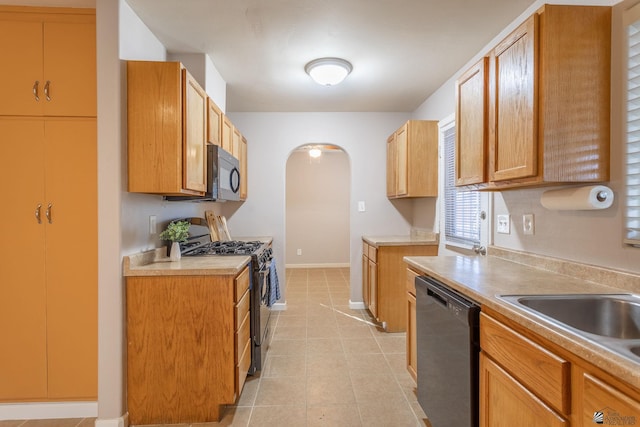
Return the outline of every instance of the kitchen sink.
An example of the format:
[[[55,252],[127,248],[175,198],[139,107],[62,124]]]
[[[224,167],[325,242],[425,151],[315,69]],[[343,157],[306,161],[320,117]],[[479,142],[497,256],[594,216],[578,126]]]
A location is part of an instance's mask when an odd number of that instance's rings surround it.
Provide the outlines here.
[[[628,295],[574,295],[568,296],[531,296],[517,298],[519,303],[563,323],[586,332],[603,336],[624,339],[640,339],[640,300]]]
[[[557,325],[574,332],[586,338],[636,361],[640,361],[640,296],[631,294],[593,294],[555,295],[502,295],[498,298],[548,320]]]

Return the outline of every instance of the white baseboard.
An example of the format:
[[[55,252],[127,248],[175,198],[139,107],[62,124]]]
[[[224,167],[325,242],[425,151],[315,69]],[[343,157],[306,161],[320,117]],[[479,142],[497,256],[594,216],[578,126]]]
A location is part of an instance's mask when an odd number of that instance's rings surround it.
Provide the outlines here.
[[[364,302],[354,302],[350,300],[349,301],[349,308],[352,309],[365,309],[365,307]]]
[[[275,303],[271,306],[271,310],[274,311],[286,311],[287,308],[286,303]]]
[[[95,423],[95,427],[128,427],[129,423],[128,418],[128,413],[118,418],[110,419],[100,419],[102,418],[97,419]]]
[[[98,411],[98,402],[40,402],[38,403],[20,403],[0,404],[0,420],[15,420],[38,419],[82,418],[92,418],[97,417]]]
[[[350,267],[350,263],[311,263],[307,264],[285,264],[285,268],[291,269],[314,268],[346,268]]]

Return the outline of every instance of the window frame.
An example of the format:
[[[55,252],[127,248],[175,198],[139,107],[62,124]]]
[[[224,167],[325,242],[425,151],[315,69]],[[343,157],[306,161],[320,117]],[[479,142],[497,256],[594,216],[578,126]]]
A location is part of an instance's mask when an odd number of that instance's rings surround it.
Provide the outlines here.
[[[441,166],[441,183],[441,207],[439,211],[442,216],[441,225],[441,237],[445,245],[452,249],[458,248],[468,250],[478,246],[486,246],[488,234],[488,221],[480,219],[481,212],[489,210],[488,201],[488,194],[476,191],[459,191],[455,185],[455,151],[452,154],[450,160],[453,164],[449,165],[453,170],[447,168],[447,132],[453,130],[454,132],[450,142],[455,150],[455,134],[456,129],[455,114],[452,114],[439,122],[439,131]],[[477,199],[477,218],[478,238],[474,240],[463,238],[459,235],[452,238],[448,236],[447,224],[448,216],[447,212],[456,212],[456,209],[448,209],[448,191],[452,189],[458,194],[474,195],[472,196]],[[450,180],[447,180],[447,173],[451,174],[453,172]],[[448,181],[453,185],[447,186]]]

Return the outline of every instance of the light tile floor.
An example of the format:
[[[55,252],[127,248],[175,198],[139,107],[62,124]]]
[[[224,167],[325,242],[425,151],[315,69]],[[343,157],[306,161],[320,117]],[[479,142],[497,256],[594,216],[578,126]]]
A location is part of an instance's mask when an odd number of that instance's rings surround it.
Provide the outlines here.
[[[404,333],[385,333],[376,326],[366,310],[353,310],[349,308],[349,268],[328,268],[324,269],[287,269],[286,274],[286,311],[274,312],[271,318],[272,339],[262,371],[257,375],[248,377],[237,404],[227,408],[220,423],[193,424],[194,427],[235,426],[329,426],[333,427],[346,426],[425,426],[426,416],[417,402],[414,382],[405,368],[406,341]],[[0,421],[0,427],[91,427],[94,419],[59,420]],[[176,427],[189,427],[185,424]]]

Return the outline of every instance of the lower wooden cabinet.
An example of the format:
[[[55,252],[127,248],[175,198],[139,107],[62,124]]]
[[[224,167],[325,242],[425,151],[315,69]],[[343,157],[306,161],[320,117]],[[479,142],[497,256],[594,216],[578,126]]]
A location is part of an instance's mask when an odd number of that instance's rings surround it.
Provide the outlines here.
[[[377,321],[381,323],[387,332],[405,332],[407,328],[407,317],[406,272],[407,267],[403,260],[404,256],[432,256],[437,255],[438,245],[412,244],[398,244],[386,245],[380,244],[376,247],[363,241],[363,294],[366,307]]]
[[[208,276],[149,276],[127,277],[126,285],[127,303],[127,393],[129,420],[131,424],[163,424],[220,421],[222,405],[234,403],[241,392],[251,360],[248,293],[249,273],[247,267],[237,276],[222,275]]]
[[[419,273],[409,268],[406,273],[407,311],[406,358],[407,370],[415,381],[417,381],[417,350],[416,317],[416,297],[415,280]]]
[[[541,427],[550,427],[569,426],[568,421],[557,413],[517,380],[482,352],[480,356],[480,404],[481,408],[480,427],[507,427],[518,426]]]
[[[0,272],[0,402],[41,401],[67,401],[96,400],[98,384],[98,296],[96,131],[96,119],[89,118],[0,117],[0,158],[6,160],[0,170],[0,177],[5,184],[4,197],[10,202],[0,213],[6,244],[0,247],[1,266]],[[73,158],[73,167],[68,166]]]
[[[623,379],[615,377],[565,349],[545,340],[529,330],[512,322],[484,307],[481,317],[480,392],[480,427],[494,427],[522,425],[537,427],[558,426],[589,427],[595,425],[635,425],[640,423],[640,390],[625,384]]]

